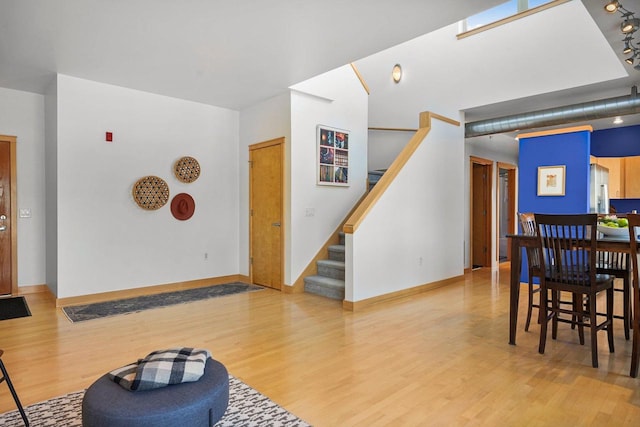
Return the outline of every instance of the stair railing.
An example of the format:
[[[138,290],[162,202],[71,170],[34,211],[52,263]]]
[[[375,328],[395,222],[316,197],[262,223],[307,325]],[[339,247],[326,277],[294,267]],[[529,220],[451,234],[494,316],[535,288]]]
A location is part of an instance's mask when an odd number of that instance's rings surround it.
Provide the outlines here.
[[[382,195],[397,176],[427,135],[431,129],[431,119],[437,119],[457,126],[461,126],[459,122],[441,115],[427,111],[420,113],[419,120],[419,128],[391,165],[369,193],[365,197],[347,220],[343,228],[344,233],[349,234],[353,234]]]

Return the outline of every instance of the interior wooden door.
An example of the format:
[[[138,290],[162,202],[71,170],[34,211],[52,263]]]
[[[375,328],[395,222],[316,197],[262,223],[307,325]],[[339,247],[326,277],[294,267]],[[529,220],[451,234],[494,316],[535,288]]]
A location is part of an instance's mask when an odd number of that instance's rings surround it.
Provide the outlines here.
[[[15,147],[16,137],[0,136],[0,295],[17,294],[17,249],[16,208],[15,204],[16,196],[16,178]]]
[[[491,190],[492,162],[487,160],[471,158],[471,260],[472,268],[492,266],[490,257],[491,251],[491,221],[492,213],[490,201],[491,199]]]
[[[498,221],[497,239],[499,248],[496,252],[498,262],[505,262],[510,260],[511,246],[511,240],[505,236],[516,232],[516,223],[515,219],[516,203],[516,194],[515,190],[516,184],[516,166],[509,164],[498,162],[497,166],[498,170],[496,186],[496,214]]]
[[[250,236],[251,278],[253,283],[277,289],[281,289],[283,278],[283,206],[283,153],[284,139],[282,138],[250,146]]]

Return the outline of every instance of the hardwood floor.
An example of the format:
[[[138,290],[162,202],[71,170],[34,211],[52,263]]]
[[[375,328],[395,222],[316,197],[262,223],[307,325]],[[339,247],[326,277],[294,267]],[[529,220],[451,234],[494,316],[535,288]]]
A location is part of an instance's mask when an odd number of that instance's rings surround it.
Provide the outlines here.
[[[621,321],[616,321],[616,353],[609,354],[604,331],[599,336],[600,369],[592,369],[589,345],[579,346],[577,332],[562,324],[557,341],[548,340],[545,356],[537,353],[539,326],[533,323],[529,332],[524,332],[526,286],[522,290],[517,346],[508,345],[508,293],[509,267],[492,274],[485,269],[472,272],[458,282],[426,293],[374,306],[355,313],[343,311],[341,302],[307,294],[285,294],[270,289],[76,324],[71,324],[44,294],[26,295],[33,317],[0,321],[0,347],[5,351],[3,359],[24,405],[88,387],[102,373],[140,358],[152,350],[179,345],[208,348],[228,369],[230,373],[315,426],[437,426],[470,425],[478,426],[565,425],[637,425],[640,421],[640,380],[628,377],[631,343],[624,340]],[[0,413],[16,409],[5,385],[0,384]]]

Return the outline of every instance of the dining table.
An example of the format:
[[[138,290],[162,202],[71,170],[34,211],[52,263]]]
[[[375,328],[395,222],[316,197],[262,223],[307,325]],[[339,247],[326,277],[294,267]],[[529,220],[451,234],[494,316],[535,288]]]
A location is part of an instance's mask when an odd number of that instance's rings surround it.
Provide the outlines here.
[[[510,290],[509,335],[509,344],[516,345],[516,337],[518,313],[520,290],[520,281],[522,261],[522,249],[538,245],[538,236],[519,234],[507,234],[507,238],[511,240],[510,265]],[[598,232],[597,249],[604,251],[630,253],[630,242],[628,236],[616,236],[602,235]]]

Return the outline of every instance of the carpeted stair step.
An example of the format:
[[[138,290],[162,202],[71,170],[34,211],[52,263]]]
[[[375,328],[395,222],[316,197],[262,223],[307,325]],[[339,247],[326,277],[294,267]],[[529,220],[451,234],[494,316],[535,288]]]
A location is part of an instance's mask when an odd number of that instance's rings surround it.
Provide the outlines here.
[[[309,276],[304,279],[305,285],[305,292],[311,293],[333,299],[338,300],[344,300],[345,292],[345,281],[321,276]]]
[[[345,280],[345,262],[341,261],[329,260],[318,260],[317,263],[318,275],[341,280]]]
[[[329,255],[329,259],[332,260],[345,262],[345,245],[332,245],[328,247]]]

